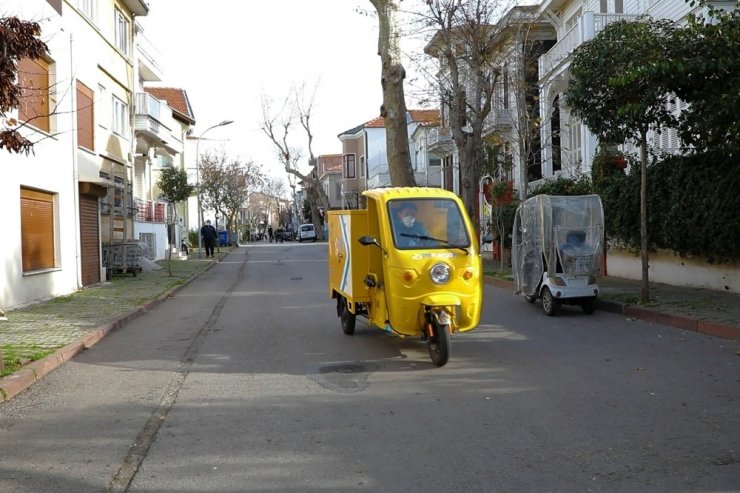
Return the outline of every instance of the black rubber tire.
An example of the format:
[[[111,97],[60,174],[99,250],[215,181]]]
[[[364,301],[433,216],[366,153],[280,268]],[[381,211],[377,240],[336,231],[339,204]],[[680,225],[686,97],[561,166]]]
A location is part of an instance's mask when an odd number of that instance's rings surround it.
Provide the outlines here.
[[[581,307],[584,313],[590,315],[594,313],[596,309],[597,301],[597,299],[598,298],[594,297],[586,301],[581,304]]]
[[[349,335],[353,335],[355,330],[356,320],[356,315],[350,312],[346,302],[346,300],[342,300],[342,311],[340,317],[341,324],[344,334]]]
[[[556,314],[559,307],[558,303],[552,295],[548,287],[543,287],[541,295],[542,301],[542,305],[543,309],[548,316],[552,316]]]
[[[442,367],[448,362],[450,353],[451,341],[450,329],[449,325],[441,325],[434,318],[431,324],[433,324],[434,336],[428,338],[427,344],[430,357],[433,364],[438,367]]]

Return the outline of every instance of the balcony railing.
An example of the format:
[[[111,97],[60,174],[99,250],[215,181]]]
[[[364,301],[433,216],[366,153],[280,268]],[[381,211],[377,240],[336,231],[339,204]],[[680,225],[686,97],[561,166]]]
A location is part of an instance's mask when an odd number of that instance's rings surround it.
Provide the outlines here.
[[[161,223],[167,222],[167,216],[168,212],[167,203],[163,202],[139,199],[135,199],[137,210],[135,220],[138,222]]]
[[[161,110],[162,104],[158,99],[147,93],[136,93],[136,119],[135,124],[136,130],[144,130],[156,135],[160,134],[161,130]]]
[[[373,167],[368,169],[367,186],[368,189],[385,187],[390,186],[390,177],[389,168],[387,164],[373,166]]]
[[[451,131],[449,127],[437,127],[430,130],[428,138],[428,149],[435,154],[444,155],[453,151],[455,147]]]
[[[633,14],[597,14],[593,12],[585,12],[578,20],[576,24],[558,40],[558,41],[549,51],[539,58],[539,75],[540,79],[544,78],[570,56],[574,49],[587,41],[591,40],[597,34],[604,29],[606,25],[622,20],[633,21],[637,19],[639,15]]]

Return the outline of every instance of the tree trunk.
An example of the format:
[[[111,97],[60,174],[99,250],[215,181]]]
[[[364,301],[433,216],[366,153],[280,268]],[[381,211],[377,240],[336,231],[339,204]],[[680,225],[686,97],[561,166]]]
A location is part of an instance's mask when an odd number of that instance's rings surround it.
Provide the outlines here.
[[[318,240],[324,240],[323,232],[322,219],[319,213],[319,208],[323,209],[325,214],[329,210],[328,202],[324,202],[325,196],[318,180],[312,178],[307,182],[309,183],[308,192],[309,198],[312,206],[311,209],[312,219]]]
[[[383,93],[383,103],[380,113],[385,122],[386,136],[386,148],[391,185],[395,187],[410,186],[416,186],[411,164],[408,138],[407,115],[403,85],[405,70],[401,62],[400,43],[400,35],[398,31],[396,16],[399,7],[396,0],[370,0],[378,13],[379,25],[378,53],[382,61],[381,82]]]
[[[646,132],[642,131],[640,139],[641,180],[640,185],[640,226],[641,248],[642,283],[641,290],[641,302],[644,304],[650,302],[649,291],[649,273],[648,250],[648,235],[647,222],[648,218],[647,201],[647,143]]]

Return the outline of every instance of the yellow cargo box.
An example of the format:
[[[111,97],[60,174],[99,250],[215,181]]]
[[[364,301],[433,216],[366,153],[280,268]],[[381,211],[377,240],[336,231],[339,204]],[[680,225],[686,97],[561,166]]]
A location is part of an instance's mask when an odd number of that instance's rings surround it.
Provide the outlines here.
[[[368,271],[368,249],[358,243],[360,237],[368,234],[368,210],[340,210],[328,212],[328,222],[329,296],[332,297],[335,292],[354,302],[365,302],[370,301],[368,290],[363,281]]]

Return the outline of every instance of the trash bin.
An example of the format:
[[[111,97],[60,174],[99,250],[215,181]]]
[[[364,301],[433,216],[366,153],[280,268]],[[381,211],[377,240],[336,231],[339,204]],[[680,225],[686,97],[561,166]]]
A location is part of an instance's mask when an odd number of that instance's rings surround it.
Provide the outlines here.
[[[219,244],[219,246],[227,246],[229,241],[229,235],[228,231],[224,230],[218,232]]]

